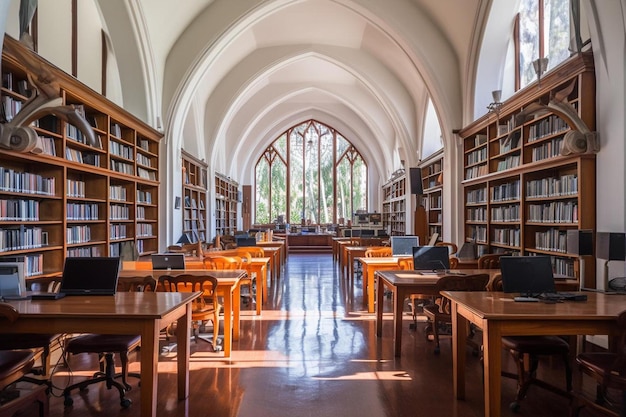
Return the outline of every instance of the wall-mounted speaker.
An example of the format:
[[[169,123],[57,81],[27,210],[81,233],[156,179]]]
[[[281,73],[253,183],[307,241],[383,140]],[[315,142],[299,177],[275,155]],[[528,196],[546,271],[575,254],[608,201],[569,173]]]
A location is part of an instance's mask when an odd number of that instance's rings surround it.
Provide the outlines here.
[[[421,168],[410,168],[410,182],[411,194],[418,195],[423,194],[423,189],[421,172]]]
[[[593,234],[592,230],[567,230],[567,253],[574,254],[582,256],[589,255],[593,255]]]
[[[626,233],[601,232],[596,233],[596,257],[600,259],[609,260],[615,260],[624,261],[626,258]]]

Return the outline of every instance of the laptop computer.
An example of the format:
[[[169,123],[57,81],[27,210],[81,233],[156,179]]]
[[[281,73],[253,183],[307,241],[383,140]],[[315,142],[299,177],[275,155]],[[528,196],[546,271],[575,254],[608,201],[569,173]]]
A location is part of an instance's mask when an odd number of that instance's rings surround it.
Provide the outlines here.
[[[391,242],[392,256],[400,256],[405,255],[412,256],[413,252],[413,247],[419,246],[419,240],[418,236],[391,236],[390,241]]]
[[[24,269],[24,262],[5,262],[0,260],[0,299],[5,300],[17,300],[26,298],[26,291]]]
[[[173,254],[152,254],[151,258],[152,260],[152,265],[153,269],[158,270],[176,270],[185,269],[185,254]]]
[[[449,251],[447,246],[418,246],[413,248],[413,254],[414,270],[435,271],[446,271],[450,269],[449,258]]]
[[[248,247],[257,246],[257,241],[255,237],[245,236],[236,236],[235,239],[237,248],[238,247]]]
[[[66,296],[87,295],[113,295],[116,293],[121,265],[121,257],[67,257],[65,261],[60,288],[58,293],[39,292],[32,292],[29,294],[32,300],[39,300],[58,299]]]

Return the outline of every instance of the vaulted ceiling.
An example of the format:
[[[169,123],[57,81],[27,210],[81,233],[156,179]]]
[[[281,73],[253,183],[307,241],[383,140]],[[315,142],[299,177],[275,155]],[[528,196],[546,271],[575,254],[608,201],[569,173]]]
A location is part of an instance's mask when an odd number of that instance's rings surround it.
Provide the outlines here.
[[[110,34],[116,56],[131,56],[123,71],[141,71],[148,97],[146,115],[161,119],[171,148],[183,148],[207,159],[215,170],[251,184],[254,163],[264,148],[286,128],[306,119],[315,118],[336,128],[363,152],[373,176],[383,182],[404,160],[411,165],[419,161],[427,102],[431,99],[439,116],[444,143],[453,144],[452,129],[462,126],[472,89],[480,40],[490,0],[236,0],[190,0],[173,3],[168,0],[133,0],[125,4],[99,0],[105,21],[123,16],[130,22],[129,29],[141,44],[132,46],[123,32]]]

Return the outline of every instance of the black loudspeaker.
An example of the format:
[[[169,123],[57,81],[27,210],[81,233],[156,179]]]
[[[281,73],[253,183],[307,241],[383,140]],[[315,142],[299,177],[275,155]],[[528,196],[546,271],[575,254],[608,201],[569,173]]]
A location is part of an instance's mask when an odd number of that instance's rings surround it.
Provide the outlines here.
[[[581,256],[589,255],[593,255],[593,230],[567,230],[567,253],[574,254]]]
[[[626,237],[625,233],[598,232],[596,236],[597,241],[596,244],[596,257],[605,260],[615,260],[624,261],[626,258]]]
[[[421,168],[410,168],[410,180],[411,194],[418,195],[423,195],[423,189],[421,172]]]

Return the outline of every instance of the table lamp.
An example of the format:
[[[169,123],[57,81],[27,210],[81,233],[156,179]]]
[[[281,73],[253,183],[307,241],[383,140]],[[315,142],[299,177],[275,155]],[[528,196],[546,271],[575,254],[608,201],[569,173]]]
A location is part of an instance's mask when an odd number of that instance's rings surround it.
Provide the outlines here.
[[[579,265],[579,289],[582,290],[585,286],[585,265],[584,256],[593,255],[593,230],[579,230],[567,230],[567,253],[578,255]]]
[[[606,292],[609,288],[609,261],[622,261],[626,260],[626,234],[622,232],[618,233],[612,232],[598,232],[596,239],[596,257],[605,260],[604,269],[604,289]]]

